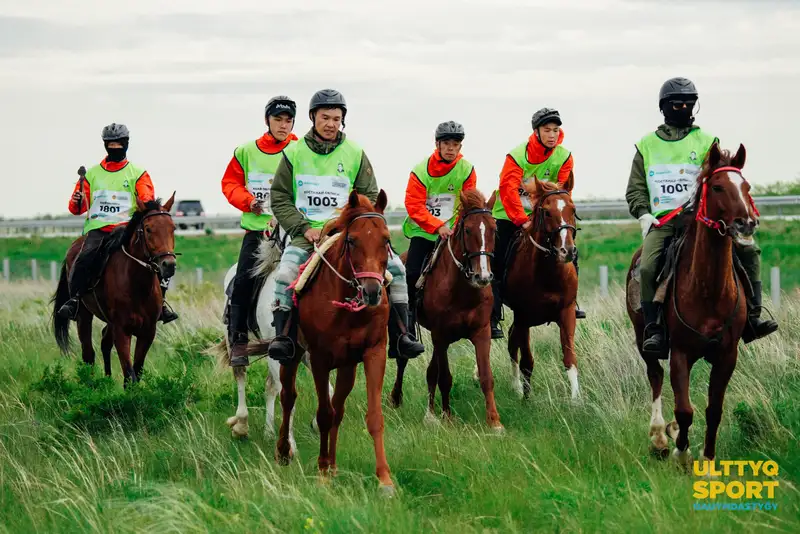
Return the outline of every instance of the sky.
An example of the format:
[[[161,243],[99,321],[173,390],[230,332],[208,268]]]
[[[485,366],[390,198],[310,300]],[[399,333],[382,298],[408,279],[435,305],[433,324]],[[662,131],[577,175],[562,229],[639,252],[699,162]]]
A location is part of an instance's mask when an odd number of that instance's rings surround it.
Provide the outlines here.
[[[349,105],[346,133],[366,150],[392,206],[401,206],[410,169],[433,152],[435,125],[452,119],[465,125],[464,156],[475,165],[479,188],[488,196],[495,187],[506,153],[529,137],[531,113],[544,106],[558,108],[564,121],[564,145],[575,155],[575,199],[623,198],[636,141],[662,123],[657,101],[660,85],[668,78],[682,75],[695,81],[701,96],[697,124],[720,138],[724,148],[735,149],[743,142],[748,154],[745,175],[753,184],[793,179],[800,169],[795,153],[800,115],[800,1],[467,0],[380,2],[373,0],[212,1],[192,0],[80,1],[0,0],[0,163],[3,169],[0,217],[22,217],[64,213],[80,166],[97,164],[105,155],[100,135],[104,124],[121,121],[131,129],[129,158],[150,172],[158,196],[201,200],[208,214],[234,214],[220,190],[220,181],[235,147],[264,133],[263,108],[270,96],[287,93],[297,101],[300,113],[294,130],[300,137],[308,130],[307,105],[315,90],[331,87],[342,91]]]

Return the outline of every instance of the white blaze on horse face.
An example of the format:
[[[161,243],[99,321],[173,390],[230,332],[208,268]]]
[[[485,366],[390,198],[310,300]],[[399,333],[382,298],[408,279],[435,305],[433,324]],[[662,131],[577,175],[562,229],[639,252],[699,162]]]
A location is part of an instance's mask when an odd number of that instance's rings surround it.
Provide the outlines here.
[[[487,279],[488,275],[488,262],[486,254],[481,254],[479,262],[480,262],[481,276]],[[481,221],[480,225],[481,239],[481,252],[484,253],[486,252],[485,227],[485,223]]]
[[[744,183],[744,179],[741,175],[733,173],[729,173],[728,176],[730,181],[736,188],[738,192],[746,213],[748,213],[747,223],[752,222],[752,217],[750,217],[750,212],[749,208],[748,203],[745,198],[743,189]]]
[[[562,199],[557,199],[557,206],[559,221],[559,226],[564,224],[563,214],[563,210],[566,206],[566,202]],[[566,247],[567,228],[560,231],[561,243],[561,247]]]

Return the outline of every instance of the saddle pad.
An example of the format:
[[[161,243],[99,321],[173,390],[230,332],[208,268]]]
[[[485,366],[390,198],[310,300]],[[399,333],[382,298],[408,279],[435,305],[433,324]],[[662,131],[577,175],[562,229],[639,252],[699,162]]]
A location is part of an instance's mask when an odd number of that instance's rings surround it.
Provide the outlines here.
[[[427,274],[432,270],[436,263],[438,259],[440,252],[444,247],[445,240],[439,239],[436,246],[431,254],[425,263],[421,274],[415,285],[416,289],[423,289]]]
[[[323,263],[319,254],[325,254],[339,238],[343,234],[337,233],[324,239],[318,247],[318,252],[312,253],[308,260],[302,266],[301,264],[297,279],[288,288],[294,291],[296,295],[302,292],[313,279],[319,270],[320,265]],[[388,284],[392,282],[392,276],[387,270],[385,273],[385,283]]]

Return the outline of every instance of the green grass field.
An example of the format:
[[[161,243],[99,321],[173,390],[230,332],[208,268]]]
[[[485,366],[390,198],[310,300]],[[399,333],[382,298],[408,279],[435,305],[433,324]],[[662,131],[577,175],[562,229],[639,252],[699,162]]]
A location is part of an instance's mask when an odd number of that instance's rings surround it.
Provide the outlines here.
[[[610,282],[623,283],[632,254],[642,244],[638,224],[616,225],[586,225],[579,233],[577,240],[580,252],[581,287],[592,289],[598,284],[600,265],[608,265]],[[800,221],[783,222],[779,221],[766,221],[756,236],[762,251],[762,267],[765,289],[769,289],[769,268],[775,266],[781,267],[781,285],[784,290],[800,287]],[[209,280],[220,280],[226,269],[237,261],[241,237],[237,236],[217,235],[219,236],[187,237],[177,236],[175,249],[183,254],[179,259],[179,275],[194,276],[195,267],[203,268]],[[61,261],[72,239],[66,238],[35,238],[31,239],[0,239],[0,258],[10,258],[12,277],[18,279],[30,278],[30,258],[40,261],[40,276],[50,276],[45,270],[50,261]],[[395,248],[402,253],[407,247],[408,241],[400,234],[394,234],[393,241]]]
[[[579,325],[576,338],[583,402],[575,407],[568,402],[568,383],[561,365],[556,326],[534,329],[536,359],[531,400],[519,401],[510,387],[510,366],[502,343],[494,342],[492,361],[498,407],[506,432],[498,437],[484,426],[483,396],[472,379],[474,356],[463,342],[451,347],[454,421],[433,426],[423,424],[427,392],[423,376],[428,354],[411,363],[406,374],[405,405],[397,411],[384,404],[387,455],[399,494],[392,500],[379,497],[371,441],[363,420],[366,407],[363,372],[349,400],[340,436],[338,477],[329,486],[317,484],[316,465],[318,438],[308,426],[315,410],[313,383],[305,368],[299,372],[296,434],[300,456],[287,468],[273,461],[274,440],[263,437],[265,362],[253,363],[249,372],[250,440],[234,441],[224,420],[235,413],[235,385],[229,370],[222,370],[202,351],[221,337],[219,289],[213,284],[178,287],[172,300],[182,319],[161,329],[148,358],[143,383],[124,393],[117,360],[113,360],[113,381],[102,379],[102,364],[91,374],[76,356],[60,357],[49,329],[49,283],[0,284],[0,351],[0,532],[451,532],[800,532],[800,358],[800,297],[788,297],[778,316],[780,333],[740,349],[739,364],[729,387],[718,444],[718,459],[775,460],[780,467],[775,511],[693,511],[692,477],[649,455],[650,392],[618,287],[607,299],[587,295],[587,308],[601,310]],[[696,458],[702,447],[709,366],[701,361],[694,369],[691,392],[696,414],[689,438]],[[596,247],[611,250],[624,265],[628,249],[610,233]],[[664,397],[665,418],[671,420],[673,401],[667,379]],[[392,383],[396,370],[390,361],[385,383]],[[223,265],[206,253],[204,265]]]

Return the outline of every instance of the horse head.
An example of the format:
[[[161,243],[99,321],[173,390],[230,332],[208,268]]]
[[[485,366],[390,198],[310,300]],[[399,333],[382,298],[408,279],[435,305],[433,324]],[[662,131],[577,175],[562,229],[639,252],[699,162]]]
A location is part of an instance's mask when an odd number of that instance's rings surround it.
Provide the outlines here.
[[[494,278],[491,268],[490,258],[493,258],[496,224],[483,194],[477,188],[460,192],[460,205],[458,215],[458,222],[453,235],[449,240],[456,240],[461,248],[460,261],[453,255],[457,265],[467,278],[470,284],[479,289],[489,286]]]
[[[698,177],[693,207],[697,208],[696,220],[717,231],[723,236],[731,236],[738,245],[749,246],[753,244],[753,235],[759,223],[759,214],[750,195],[750,185],[741,173],[746,159],[745,147],[741,144],[735,156],[731,156],[729,151],[720,149],[716,141],[711,147]]]
[[[346,278],[348,269],[352,272],[351,284],[358,289],[361,297],[369,308],[380,306],[383,293],[384,274],[386,270],[390,248],[390,233],[383,214],[388,202],[386,193],[381,189],[374,207],[367,197],[359,194],[354,190],[350,195],[347,203],[339,217],[332,224],[331,230],[345,233],[342,252],[346,262],[341,269]]]
[[[544,182],[534,178],[523,185],[531,198],[531,203],[534,207],[530,217],[532,223],[527,232],[530,239],[537,248],[554,257],[561,263],[571,263],[577,254],[577,248],[574,241],[577,230],[575,206],[571,198],[571,193],[574,183],[574,177],[572,171],[562,189],[556,184]]]
[[[126,229],[128,233],[125,237],[125,243],[134,243],[141,242],[144,255],[144,260],[153,270],[158,272],[162,279],[174,276],[176,269],[175,238],[175,225],[169,212],[174,202],[175,191],[169,200],[162,206],[160,199],[144,202],[137,198],[137,210],[132,217]]]

